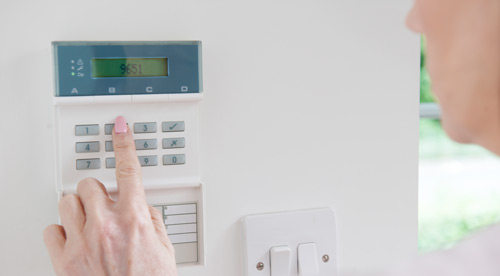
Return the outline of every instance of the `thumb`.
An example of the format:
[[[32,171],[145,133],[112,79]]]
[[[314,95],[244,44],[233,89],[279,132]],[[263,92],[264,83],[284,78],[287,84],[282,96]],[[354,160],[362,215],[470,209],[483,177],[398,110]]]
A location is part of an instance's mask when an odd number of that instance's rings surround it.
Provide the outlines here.
[[[53,263],[60,258],[63,252],[64,247],[66,240],[66,236],[64,228],[60,225],[55,225],[50,225],[46,227],[43,233],[44,239],[45,244],[48,250],[50,256]]]

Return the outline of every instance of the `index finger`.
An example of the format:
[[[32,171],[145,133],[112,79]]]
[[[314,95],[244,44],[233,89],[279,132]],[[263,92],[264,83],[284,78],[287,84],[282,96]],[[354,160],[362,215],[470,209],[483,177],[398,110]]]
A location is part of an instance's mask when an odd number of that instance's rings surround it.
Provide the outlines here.
[[[131,130],[127,126],[125,118],[119,115],[115,120],[115,124],[112,135],[116,169],[116,177],[118,189],[118,201],[137,202],[145,203],[145,194],[142,182],[141,169],[136,150],[134,141]]]

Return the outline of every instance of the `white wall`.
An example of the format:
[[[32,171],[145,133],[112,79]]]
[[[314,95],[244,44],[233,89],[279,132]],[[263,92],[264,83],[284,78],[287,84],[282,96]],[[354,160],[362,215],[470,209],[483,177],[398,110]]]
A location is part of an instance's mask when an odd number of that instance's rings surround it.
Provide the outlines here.
[[[0,113],[1,117],[0,200],[0,275],[52,275],[52,269],[42,241],[42,228],[57,221],[57,207],[54,180],[51,97],[52,93],[51,49],[50,42],[54,40],[203,40],[205,98],[202,109],[203,178],[207,185],[207,233],[208,256],[207,267],[181,270],[181,275],[242,276],[240,219],[247,214],[315,207],[330,206],[337,210],[340,270],[371,269],[386,265],[417,251],[417,182],[419,37],[408,32],[404,26],[404,17],[411,4],[410,0],[265,1],[203,0],[163,1],[47,0],[49,1],[0,1]]]

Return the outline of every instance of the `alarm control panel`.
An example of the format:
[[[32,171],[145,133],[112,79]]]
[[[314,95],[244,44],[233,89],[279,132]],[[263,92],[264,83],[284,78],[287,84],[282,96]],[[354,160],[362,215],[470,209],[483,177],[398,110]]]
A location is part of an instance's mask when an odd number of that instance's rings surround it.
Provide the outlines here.
[[[151,42],[53,42],[54,66],[54,106],[56,157],[56,190],[60,196],[75,192],[78,182],[87,177],[94,177],[103,183],[112,197],[116,196],[115,163],[111,136],[114,120],[118,114],[125,117],[134,136],[137,157],[142,167],[143,182],[148,203],[158,209],[163,215],[166,229],[175,248],[177,263],[181,266],[204,265],[204,185],[201,180],[199,146],[199,104],[202,98],[201,41],[155,41]]]

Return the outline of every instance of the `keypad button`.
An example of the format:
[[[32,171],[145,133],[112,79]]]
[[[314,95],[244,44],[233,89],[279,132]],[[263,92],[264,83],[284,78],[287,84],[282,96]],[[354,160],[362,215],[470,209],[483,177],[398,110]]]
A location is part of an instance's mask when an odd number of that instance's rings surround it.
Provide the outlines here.
[[[101,165],[100,159],[79,159],[77,160],[76,161],[76,169],[79,170],[85,170],[96,169],[100,169]]]
[[[136,139],[135,142],[136,150],[146,150],[157,149],[157,140],[155,139]]]
[[[162,125],[162,131],[165,132],[181,132],[185,130],[185,122],[183,121],[170,121],[168,122],[163,122]]]
[[[112,131],[114,127],[114,124],[105,124],[105,135],[112,135]],[[128,127],[128,122],[127,125]]]
[[[195,204],[185,204],[181,205],[171,205],[165,206],[165,215],[185,214],[189,214],[196,213],[197,211],[197,205]]]
[[[185,159],[185,155],[183,154],[175,154],[173,155],[164,155],[163,158],[163,164],[166,165],[176,165],[185,164],[186,160]]]
[[[108,152],[112,152],[114,151],[113,146],[113,142],[111,141],[105,141],[105,151]]]
[[[134,133],[156,133],[157,129],[157,124],[154,122],[144,122],[142,123],[134,123]]]
[[[172,244],[177,244],[186,243],[197,242],[197,233],[189,233],[187,234],[177,234],[169,235],[169,239]]]
[[[106,158],[106,168],[114,168],[116,167],[115,158]]]
[[[112,131],[114,126],[114,124],[105,124],[105,135],[112,135]]]
[[[165,225],[185,224],[192,223],[196,223],[197,219],[196,214],[187,214],[185,215],[177,215],[165,216]]]
[[[86,136],[99,135],[99,125],[97,124],[92,124],[90,125],[76,125],[75,128],[75,135],[78,136]]]
[[[151,166],[157,166],[158,164],[158,157],[156,156],[139,156],[139,161],[142,167]]]
[[[99,152],[100,150],[100,143],[98,142],[79,142],[77,143],[76,144],[76,152],[78,153],[95,152]]]
[[[164,138],[162,141],[162,143],[163,149],[176,148],[184,148],[185,146],[185,139],[183,138]]]
[[[172,225],[168,225],[166,226],[168,235],[177,234],[192,233],[196,233],[197,231],[197,224],[195,223],[191,224],[186,224]]]

